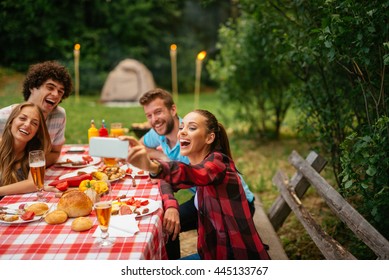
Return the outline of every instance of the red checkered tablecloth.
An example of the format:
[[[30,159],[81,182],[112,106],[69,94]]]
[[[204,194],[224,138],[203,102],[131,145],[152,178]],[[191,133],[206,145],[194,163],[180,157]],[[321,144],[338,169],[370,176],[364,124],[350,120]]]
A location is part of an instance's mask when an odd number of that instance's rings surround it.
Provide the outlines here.
[[[162,229],[162,222],[163,214],[161,198],[158,184],[153,184],[149,177],[135,177],[136,187],[133,186],[133,180],[127,176],[122,179],[112,183],[112,196],[119,196],[125,194],[129,197],[132,196],[155,200],[160,203],[160,208],[152,214],[137,218],[139,230],[133,237],[116,237],[114,246],[110,248],[101,248],[96,245],[96,238],[92,236],[98,226],[94,212],[89,217],[95,222],[91,230],[83,232],[76,232],[71,230],[71,223],[73,219],[69,219],[66,223],[58,225],[49,225],[44,220],[21,224],[0,224],[0,260],[30,260],[34,259],[45,260],[55,259],[60,260],[103,259],[117,260],[136,259],[144,260],[155,259],[167,259],[165,247],[166,237]],[[36,193],[7,196],[0,201],[0,206],[23,202],[32,202],[36,197]],[[45,183],[49,183],[53,180],[64,174],[75,171],[75,169],[58,167],[51,167],[46,170]],[[52,192],[45,192],[45,196],[48,200],[54,208],[59,199]],[[66,154],[71,145],[65,145],[61,153]],[[86,155],[88,151],[87,146],[84,146]]]

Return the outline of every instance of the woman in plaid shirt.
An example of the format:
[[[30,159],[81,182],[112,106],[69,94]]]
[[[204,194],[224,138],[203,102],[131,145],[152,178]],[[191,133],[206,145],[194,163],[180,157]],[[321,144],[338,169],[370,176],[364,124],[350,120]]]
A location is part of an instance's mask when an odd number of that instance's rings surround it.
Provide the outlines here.
[[[130,141],[132,147],[129,151],[128,161],[134,165],[150,172],[151,177],[164,179],[175,188],[189,188],[194,185],[198,186],[195,200],[195,204],[198,211],[198,253],[201,259],[270,259],[258,234],[251,216],[247,200],[236,168],[231,156],[228,138],[225,129],[217,120],[213,114],[205,110],[195,110],[185,116],[179,128],[178,137],[180,144],[181,154],[188,157],[190,161],[190,165],[175,161],[166,162],[162,161],[150,160],[144,147],[134,138],[126,136],[121,139]]]

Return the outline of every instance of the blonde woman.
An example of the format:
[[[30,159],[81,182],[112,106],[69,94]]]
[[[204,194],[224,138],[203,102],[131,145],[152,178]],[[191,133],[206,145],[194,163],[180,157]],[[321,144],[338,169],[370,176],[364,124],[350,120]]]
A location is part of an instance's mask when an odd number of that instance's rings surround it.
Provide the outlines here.
[[[7,121],[2,135],[0,139],[0,198],[7,195],[35,192],[36,190],[33,180],[29,171],[28,157],[29,151],[39,149],[44,150],[46,154],[50,149],[50,137],[47,130],[44,117],[40,108],[33,103],[25,102],[14,107]]]

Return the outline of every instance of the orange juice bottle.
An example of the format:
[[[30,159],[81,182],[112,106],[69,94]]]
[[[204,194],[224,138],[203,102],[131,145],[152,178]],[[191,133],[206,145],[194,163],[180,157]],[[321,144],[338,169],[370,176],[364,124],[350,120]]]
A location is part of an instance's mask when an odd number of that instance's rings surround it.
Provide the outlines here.
[[[91,137],[95,137],[99,136],[99,132],[97,128],[96,129],[94,121],[92,118],[90,128],[88,130],[88,140],[89,142]]]

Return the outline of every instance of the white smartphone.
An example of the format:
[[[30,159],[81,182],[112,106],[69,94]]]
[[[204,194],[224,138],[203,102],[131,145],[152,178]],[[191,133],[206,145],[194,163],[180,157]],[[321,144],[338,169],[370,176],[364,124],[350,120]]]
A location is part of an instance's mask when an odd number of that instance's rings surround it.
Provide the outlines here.
[[[127,158],[128,155],[129,143],[128,141],[123,141],[116,138],[104,137],[91,137],[89,143],[89,155],[98,157],[117,158]]]

